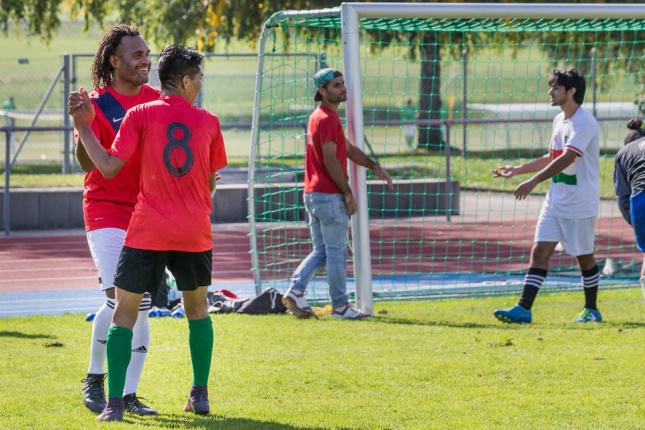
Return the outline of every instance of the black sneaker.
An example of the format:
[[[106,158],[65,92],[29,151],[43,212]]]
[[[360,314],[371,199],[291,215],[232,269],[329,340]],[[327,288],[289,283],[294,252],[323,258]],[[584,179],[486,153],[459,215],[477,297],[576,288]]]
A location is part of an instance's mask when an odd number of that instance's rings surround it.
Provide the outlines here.
[[[157,411],[145,405],[137,398],[136,393],[131,393],[123,397],[125,411],[142,416],[152,415],[156,415],[159,413]]]
[[[205,415],[209,414],[210,404],[209,406],[207,386],[203,386],[195,387],[197,386],[192,386],[186,406],[184,408],[184,412],[192,412],[199,415]]]
[[[84,385],[82,390],[84,391],[84,403],[87,408],[96,413],[102,413],[107,404],[104,386],[104,381],[106,377],[106,374],[90,374],[88,373],[86,378],[81,381]]]
[[[122,421],[124,413],[124,403],[122,398],[110,398],[107,404],[105,409],[96,419],[100,421]]]

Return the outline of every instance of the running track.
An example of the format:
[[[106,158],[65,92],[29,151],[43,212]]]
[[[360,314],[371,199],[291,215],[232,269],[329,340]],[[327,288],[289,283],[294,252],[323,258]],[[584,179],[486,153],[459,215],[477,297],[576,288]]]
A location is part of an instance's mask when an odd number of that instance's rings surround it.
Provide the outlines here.
[[[14,232],[10,237],[0,237],[0,317],[32,314],[36,313],[87,312],[95,311],[105,297],[98,287],[97,272],[91,257],[83,230],[68,231]],[[242,297],[253,293],[253,279],[250,270],[249,240],[247,236],[247,224],[237,227],[229,227],[214,231],[213,264],[212,276],[214,285],[218,288],[225,288],[239,292]]]
[[[9,237],[0,237],[0,317],[71,312],[94,312],[105,299],[98,287],[97,273],[88,249],[84,230],[69,231],[15,232]],[[388,275],[404,274],[410,270],[414,273],[481,273],[486,271],[486,258],[494,255],[498,258],[497,269],[501,271],[522,271],[525,267],[532,240],[534,222],[529,229],[518,229],[514,223],[506,221],[486,223],[463,221],[450,224],[440,222],[420,228],[416,226],[383,226],[371,228],[373,267],[375,274]],[[226,288],[243,298],[255,295],[249,250],[248,225],[242,224],[221,226],[216,226],[213,233],[213,261],[211,290]],[[596,253],[599,262],[608,257],[607,249],[617,241],[627,244],[634,242],[633,234],[620,217],[599,219],[597,226]],[[304,256],[309,250],[307,227],[289,229],[288,236],[302,238],[298,251]],[[627,246],[611,257],[625,261],[640,259],[634,247]],[[573,266],[574,262],[563,253],[552,265]],[[378,259],[378,254],[400,255],[402,248],[407,246],[408,257]],[[273,275],[288,278],[293,268],[276,271]],[[268,257],[275,265],[282,257],[277,251]],[[268,244],[260,238],[258,244],[262,250]],[[353,278],[353,268],[350,263],[348,276]],[[405,232],[406,241],[400,241],[401,231]],[[409,259],[415,260],[411,269]],[[402,242],[417,244],[413,247]]]

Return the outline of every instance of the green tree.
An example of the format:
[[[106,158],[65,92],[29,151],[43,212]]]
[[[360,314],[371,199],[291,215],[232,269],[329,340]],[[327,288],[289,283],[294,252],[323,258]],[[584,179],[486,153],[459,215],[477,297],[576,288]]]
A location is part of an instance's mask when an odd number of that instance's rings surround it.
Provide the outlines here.
[[[9,22],[25,23],[29,31],[49,40],[60,25],[59,15],[62,10],[72,17],[82,16],[88,26],[91,21],[103,25],[107,16],[116,16],[118,21],[138,25],[148,41],[160,45],[175,43],[195,45],[200,50],[213,51],[219,42],[226,43],[235,37],[253,44],[258,40],[262,23],[279,10],[297,10],[318,9],[339,6],[339,0],[206,0],[198,2],[191,0],[122,0],[115,2],[111,0],[0,0],[0,21],[6,34]],[[468,33],[448,33],[422,29],[411,33],[379,31],[377,35],[387,49],[387,41],[408,38],[411,57],[420,59],[419,117],[420,121],[439,120],[442,103],[440,94],[441,60],[444,56],[459,57],[463,49],[471,53],[494,37],[507,37],[500,34],[490,36],[488,32]],[[559,49],[567,49],[567,58],[580,58],[578,66],[584,74],[590,70],[592,52],[590,48],[597,41],[598,58],[611,58],[597,65],[598,76],[610,76],[602,72],[613,67],[628,71],[642,71],[642,58],[635,59],[634,52],[643,53],[645,49],[642,42],[635,42],[645,39],[645,32],[606,32],[590,33],[595,40],[583,40],[583,32],[558,32],[514,33],[515,40],[514,49],[520,49],[520,45],[530,37],[534,44],[540,42],[551,59],[559,58]],[[418,146],[426,148],[442,148],[440,127],[420,126]],[[499,0],[437,0],[441,2],[464,3],[499,3]],[[641,3],[641,0],[596,0],[597,3]],[[609,89],[611,84],[608,77],[598,82],[601,89]],[[641,75],[642,89],[639,100],[645,99],[645,75]],[[549,3],[554,0],[534,0],[521,3]],[[584,3],[577,0],[564,3]],[[625,39],[634,43],[624,43]],[[513,3],[506,0],[501,3]]]
[[[0,0],[0,24],[5,34],[7,34],[9,29],[9,23],[24,23],[30,32],[41,36],[45,39],[50,39],[60,24],[59,14],[63,0],[35,0],[31,1],[17,0]]]

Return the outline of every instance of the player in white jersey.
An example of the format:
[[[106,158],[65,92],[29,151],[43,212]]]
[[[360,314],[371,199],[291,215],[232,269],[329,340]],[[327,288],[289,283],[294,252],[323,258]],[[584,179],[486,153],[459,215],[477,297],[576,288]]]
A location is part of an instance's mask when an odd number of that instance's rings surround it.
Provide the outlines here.
[[[551,106],[561,106],[562,112],[553,120],[553,133],[547,154],[522,166],[502,166],[492,171],[495,177],[510,178],[519,174],[536,173],[529,179],[521,183],[513,193],[518,200],[525,199],[532,190],[543,181],[551,179],[551,184],[537,222],[528,271],[524,279],[523,291],[518,305],[509,309],[494,310],[496,319],[510,323],[530,323],[532,319],[532,305],[547,275],[550,259],[559,242],[568,254],[574,256],[581,271],[585,297],[585,306],[575,322],[600,322],[602,318],[597,306],[599,271],[594,255],[595,224],[599,205],[599,139],[598,126],[594,117],[582,107],[586,86],[584,77],[575,69],[561,70],[556,69],[549,77]]]

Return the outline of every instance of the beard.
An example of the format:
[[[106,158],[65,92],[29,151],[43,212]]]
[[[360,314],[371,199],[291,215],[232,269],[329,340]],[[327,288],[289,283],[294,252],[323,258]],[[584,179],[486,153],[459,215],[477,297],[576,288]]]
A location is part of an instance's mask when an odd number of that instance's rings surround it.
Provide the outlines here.
[[[334,103],[338,103],[345,102],[347,101],[347,97],[346,93],[342,93],[336,97],[332,98],[329,99],[329,102]]]
[[[118,69],[119,77],[124,81],[137,86],[140,86],[149,82],[149,75],[150,67],[147,68],[148,73],[141,75],[140,71],[143,69],[127,65]]]

